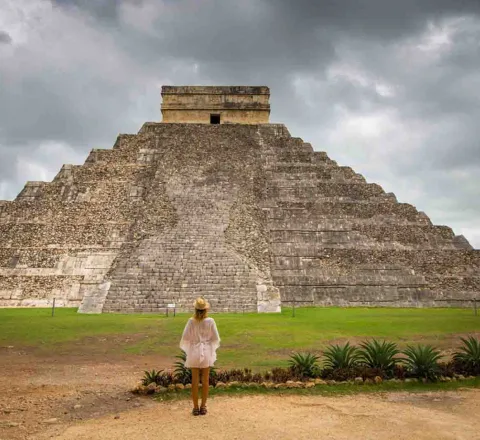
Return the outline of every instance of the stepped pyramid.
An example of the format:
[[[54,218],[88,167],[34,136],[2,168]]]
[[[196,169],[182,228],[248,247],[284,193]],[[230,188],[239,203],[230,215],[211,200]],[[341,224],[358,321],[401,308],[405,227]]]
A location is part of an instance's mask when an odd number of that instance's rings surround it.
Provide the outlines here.
[[[84,165],[64,165],[52,182],[29,182],[14,201],[0,201],[0,307],[49,306],[55,297],[57,305],[79,307],[79,312],[164,312],[167,304],[175,302],[182,311],[190,308],[194,298],[201,294],[209,300],[215,312],[247,311],[278,312],[282,304],[358,306],[470,306],[480,291],[480,251],[474,250],[463,236],[455,236],[449,227],[432,225],[428,217],[410,204],[398,203],[394,195],[365,179],[348,167],[338,165],[323,152],[315,152],[310,144],[291,136],[283,124],[269,124],[269,91],[268,87],[162,87],[162,123],[145,123],[137,135],[119,135],[112,150],[92,150]]]

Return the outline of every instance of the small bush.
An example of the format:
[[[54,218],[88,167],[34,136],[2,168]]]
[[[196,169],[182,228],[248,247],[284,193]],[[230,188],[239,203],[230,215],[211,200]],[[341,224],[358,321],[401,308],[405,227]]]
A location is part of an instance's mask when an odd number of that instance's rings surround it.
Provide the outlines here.
[[[439,374],[440,376],[449,377],[453,377],[457,373],[461,374],[461,372],[457,371],[456,365],[454,361],[449,361],[451,362],[442,362],[438,364],[439,368]]]
[[[359,360],[359,356],[358,349],[347,342],[344,346],[336,345],[332,345],[327,348],[324,352],[324,356],[326,359],[324,364],[326,369],[340,369],[351,368],[357,365]]]
[[[385,378],[384,370],[376,368],[372,368],[362,365],[358,365],[353,367],[336,369],[326,369],[322,370],[321,375],[322,378],[328,380],[343,381],[352,380],[357,377],[361,377],[365,380],[366,379],[373,379],[378,376]]]
[[[395,357],[399,352],[395,343],[391,343],[384,341],[380,343],[378,340],[373,340],[362,343],[359,352],[359,362],[368,367],[382,370],[387,376],[391,376],[393,374],[393,370],[398,360]]]
[[[460,338],[463,344],[453,355],[453,360],[456,366],[456,369],[463,374],[472,375],[480,375],[480,341],[472,336],[465,338]]]
[[[145,387],[152,383],[157,383],[157,380],[161,374],[161,370],[159,371],[158,371],[154,369],[150,371],[146,370],[144,372],[144,376],[142,379],[142,383]]]
[[[397,363],[394,367],[392,373],[394,378],[398,379],[403,380],[408,377],[408,371],[405,367],[405,365]]]
[[[250,369],[234,369],[221,371],[216,372],[215,377],[215,382],[223,382],[225,383],[234,381],[243,382],[253,382],[260,383],[264,380],[262,376],[259,372],[254,374]]]
[[[295,353],[290,356],[289,363],[290,368],[299,376],[303,378],[313,378],[319,376],[319,367],[317,362],[319,357],[310,353]]]
[[[156,381],[156,384],[160,386],[167,387],[170,385],[176,383],[175,378],[173,373],[169,371],[163,371],[158,374]]]
[[[266,379],[272,381],[276,383],[284,383],[290,380],[294,380],[295,381],[300,379],[296,372],[291,368],[274,368],[271,370],[271,374],[270,379]]]
[[[335,369],[327,368],[322,370],[321,375],[322,379],[339,381],[343,381],[352,380],[357,377],[355,368],[337,368]]]
[[[418,378],[424,378],[428,380],[436,380],[440,372],[440,370],[438,362],[441,357],[439,350],[436,349],[429,345],[419,345],[415,346],[408,346],[403,353],[407,356],[403,361],[414,376]]]

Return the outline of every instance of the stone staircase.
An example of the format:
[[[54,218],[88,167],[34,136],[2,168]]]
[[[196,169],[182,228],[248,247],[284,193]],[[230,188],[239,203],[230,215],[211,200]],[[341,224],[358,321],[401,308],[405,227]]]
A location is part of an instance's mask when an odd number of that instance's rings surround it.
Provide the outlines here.
[[[241,201],[240,195],[245,191],[245,182],[252,182],[259,168],[252,166],[256,152],[248,142],[250,131],[238,126],[236,130],[230,130],[226,127],[199,126],[196,130],[180,130],[176,137],[164,134],[181,129],[173,124],[161,128],[149,127],[158,137],[154,148],[148,152],[142,150],[143,156],[138,158],[157,171],[151,174],[150,181],[142,183],[144,187],[152,186],[154,181],[160,180],[177,218],[175,226],[145,239],[118,258],[108,277],[110,286],[102,312],[163,312],[168,304],[175,303],[180,310],[190,311],[195,298],[202,294],[210,303],[213,312],[248,312],[257,311],[258,301],[258,288],[265,282],[254,260],[249,260],[249,255],[239,253],[233,235],[233,243],[227,242],[225,232],[235,221],[233,207]],[[228,160],[228,148],[236,148],[232,155],[237,154],[243,144],[247,151],[238,161],[244,161],[244,166],[234,173]],[[218,150],[228,140],[228,135],[235,135],[236,143],[225,147],[226,158],[221,157]],[[171,142],[183,142],[183,150],[172,150]],[[217,175],[210,172],[210,168],[215,168]],[[212,144],[216,137],[218,144]],[[173,155],[162,154],[171,151]]]
[[[210,303],[214,312],[257,311],[256,275],[225,243],[223,231],[209,229],[203,224],[187,223],[189,225],[181,224],[157,237],[145,240],[128,258],[119,262],[111,275],[111,286],[103,308],[103,312],[164,312],[168,303],[175,303],[180,310],[191,310],[195,297],[204,296]]]

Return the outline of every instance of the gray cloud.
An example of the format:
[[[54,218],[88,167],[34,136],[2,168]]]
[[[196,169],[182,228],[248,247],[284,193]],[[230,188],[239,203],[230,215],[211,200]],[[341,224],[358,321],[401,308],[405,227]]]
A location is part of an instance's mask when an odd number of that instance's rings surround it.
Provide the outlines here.
[[[10,44],[12,41],[12,39],[8,33],[4,31],[0,30],[0,44]]]
[[[52,3],[57,6],[67,8],[84,10],[100,20],[113,20],[117,18],[119,5],[121,4],[121,1],[115,0],[97,0],[93,1],[73,0],[53,0]]]
[[[406,0],[402,2],[379,0],[318,1],[248,0],[237,2],[226,0],[100,0],[92,3],[78,0],[56,0],[32,14],[32,23],[18,39],[6,28],[13,40],[0,54],[0,197],[13,197],[27,179],[37,174],[53,178],[60,161],[81,161],[90,148],[111,147],[118,132],[135,132],[145,120],[159,120],[159,87],[163,84],[265,84],[271,87],[272,122],[285,122],[294,135],[300,136],[344,165],[349,165],[397,194],[400,200],[414,203],[439,223],[448,223],[480,245],[480,209],[472,201],[480,197],[480,191],[475,184],[480,167],[479,136],[480,99],[475,91],[479,89],[480,75],[479,29],[480,3],[476,0]]]

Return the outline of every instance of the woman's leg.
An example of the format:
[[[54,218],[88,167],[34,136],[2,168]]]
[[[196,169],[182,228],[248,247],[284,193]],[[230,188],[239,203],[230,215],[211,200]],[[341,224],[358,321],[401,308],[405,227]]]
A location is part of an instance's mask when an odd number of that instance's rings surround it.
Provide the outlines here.
[[[198,398],[199,378],[199,369],[197,368],[193,368],[191,369],[192,373],[192,397],[194,408],[198,408]]]
[[[209,389],[209,374],[210,368],[203,368],[202,371],[202,396],[201,407],[206,407],[206,403],[208,395]]]

